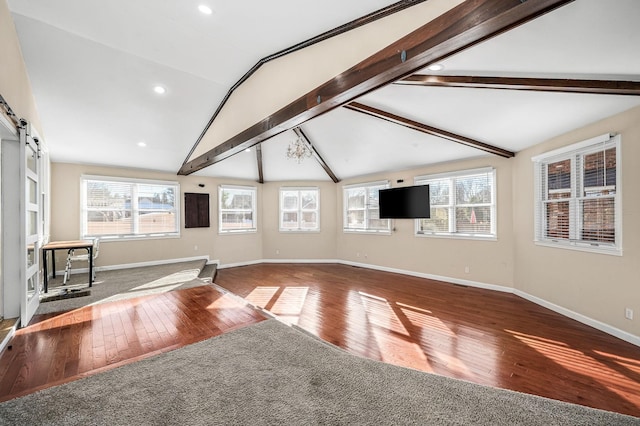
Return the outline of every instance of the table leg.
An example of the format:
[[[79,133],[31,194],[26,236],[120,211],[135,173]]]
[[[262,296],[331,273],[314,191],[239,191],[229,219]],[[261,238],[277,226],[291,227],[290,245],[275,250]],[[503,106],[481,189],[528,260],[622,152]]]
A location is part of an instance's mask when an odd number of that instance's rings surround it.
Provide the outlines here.
[[[93,273],[93,247],[89,247],[88,249],[89,261],[89,287],[92,287]]]
[[[56,271],[55,267],[56,263],[55,254],[55,249],[53,249],[49,251],[51,251],[52,259],[52,267],[53,265],[52,272],[52,278],[56,278]]]
[[[48,291],[48,278],[47,257],[47,250],[42,250],[43,254],[43,260],[44,280],[44,292],[47,293]],[[55,269],[55,264],[54,267]]]

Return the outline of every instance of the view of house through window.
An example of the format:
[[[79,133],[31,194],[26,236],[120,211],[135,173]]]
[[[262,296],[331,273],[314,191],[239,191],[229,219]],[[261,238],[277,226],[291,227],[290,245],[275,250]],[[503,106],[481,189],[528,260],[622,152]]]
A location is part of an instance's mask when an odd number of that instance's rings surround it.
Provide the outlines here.
[[[244,232],[255,232],[257,229],[256,214],[256,187],[251,187],[220,185],[219,190],[219,233]]]
[[[495,169],[490,168],[485,169],[469,170],[437,175],[422,176],[415,179],[415,185],[422,185],[428,184],[430,189],[430,198],[431,218],[416,220],[416,234],[423,235],[469,237],[496,237]]]
[[[180,224],[179,215],[179,186],[177,182],[166,182],[124,179],[105,177],[83,176],[81,180],[82,192],[82,238],[99,236],[103,238],[172,236],[179,235]]]
[[[319,220],[319,189],[315,187],[293,188],[288,188],[284,187],[280,189],[280,231],[319,231],[320,227]]]
[[[361,232],[384,233],[390,233],[390,219],[380,219],[379,208],[379,190],[391,187],[388,181],[384,181],[345,186],[343,190],[344,192],[344,220],[343,229],[347,232]]]
[[[560,245],[599,251],[619,251],[619,194],[617,185],[619,176],[618,157],[620,138],[604,135],[595,140],[576,144],[554,152],[544,154],[534,158],[536,173],[536,239],[539,243]]]

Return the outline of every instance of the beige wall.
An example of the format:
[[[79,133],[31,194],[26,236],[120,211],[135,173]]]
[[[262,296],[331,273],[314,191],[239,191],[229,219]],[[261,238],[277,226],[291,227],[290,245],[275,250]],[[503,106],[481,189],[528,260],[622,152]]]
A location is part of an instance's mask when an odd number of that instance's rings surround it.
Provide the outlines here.
[[[258,213],[258,232],[245,235],[222,235],[218,233],[217,201],[219,184],[255,185],[258,189],[258,203],[261,203],[261,186],[253,182],[230,180],[223,180],[193,176],[177,176],[173,174],[136,170],[61,163],[52,163],[51,240],[72,240],[80,237],[80,177],[84,174],[94,175],[166,180],[179,182],[181,191],[181,238],[123,241],[107,241],[101,243],[97,266],[107,266],[204,256],[208,256],[212,260],[219,260],[224,264],[230,264],[255,261],[262,258],[262,223]],[[184,224],[184,192],[210,193],[210,227],[185,229]],[[204,188],[198,187],[202,183]]]
[[[14,24],[6,0],[0,0],[0,92],[12,109],[18,118],[24,118],[31,122],[33,126],[37,129],[41,137],[44,137],[41,127],[25,65],[22,55]]]
[[[519,290],[640,337],[640,194],[635,185],[640,183],[640,106],[628,111],[550,140],[518,154],[514,162],[514,197],[513,208],[516,263],[515,286]],[[622,180],[623,256],[616,256],[590,253],[539,246],[534,244],[533,210],[534,190],[532,157],[550,150],[594,137],[608,132],[621,133]],[[635,315],[633,322],[624,318],[625,307],[633,308]]]
[[[341,182],[337,195],[338,201],[337,255],[339,259],[390,268],[477,282],[477,283],[513,287],[514,266],[511,209],[512,199],[511,171],[512,160],[495,157],[483,157],[468,161],[443,164],[437,166],[400,172],[382,174]],[[412,185],[416,176],[477,168],[491,166],[496,169],[497,225],[498,241],[484,241],[465,239],[418,237],[414,236],[414,221],[409,219],[394,220],[392,225],[396,230],[390,235],[364,235],[342,232],[342,186],[350,184],[390,179],[392,187]],[[397,184],[397,179],[403,179],[405,183]],[[469,273],[464,271],[468,265]]]
[[[262,219],[263,231],[263,258],[268,259],[336,259],[336,240],[335,236],[336,224],[336,185],[332,182],[305,182],[284,182],[264,183],[263,188]],[[279,231],[279,191],[282,186],[314,186],[319,188],[320,194],[320,232],[283,233]]]

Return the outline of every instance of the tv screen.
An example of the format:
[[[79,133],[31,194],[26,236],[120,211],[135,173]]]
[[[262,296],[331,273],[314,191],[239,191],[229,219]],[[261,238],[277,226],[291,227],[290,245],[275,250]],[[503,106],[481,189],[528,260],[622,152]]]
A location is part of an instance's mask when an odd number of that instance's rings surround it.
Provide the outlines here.
[[[430,218],[430,206],[429,185],[413,186],[379,190],[380,219],[405,219]]]

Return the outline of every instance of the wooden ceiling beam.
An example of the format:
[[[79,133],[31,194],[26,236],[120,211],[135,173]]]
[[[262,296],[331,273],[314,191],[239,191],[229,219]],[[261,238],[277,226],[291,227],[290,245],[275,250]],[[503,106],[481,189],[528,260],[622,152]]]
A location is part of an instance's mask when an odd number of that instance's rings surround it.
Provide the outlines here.
[[[293,129],[297,136],[303,140],[308,146],[311,150],[313,156],[318,162],[328,175],[332,179],[334,183],[338,183],[340,180],[334,173],[318,152],[308,137],[300,127],[296,127]]]
[[[506,158],[514,157],[515,153],[507,150],[447,131],[420,123],[385,111],[356,102],[343,106],[348,109],[362,113],[400,125],[427,134],[445,139],[487,152],[496,155]]]
[[[574,0],[540,0],[523,2],[519,0],[467,0],[440,16],[321,85],[264,119],[183,165],[177,174],[188,175],[223,160],[282,132],[300,125],[306,121],[352,101],[369,92],[413,73],[431,63],[442,59],[487,39],[531,20],[556,8],[569,3]]]
[[[424,86],[433,87],[452,87],[536,91],[571,93],[622,95],[640,96],[640,81],[604,80],[578,79],[531,78],[477,76],[448,76],[415,74],[393,83],[400,85]]]
[[[257,144],[256,147],[256,157],[259,177],[258,178],[258,183],[262,184],[263,182],[264,184],[263,167],[263,160],[261,144]]]

